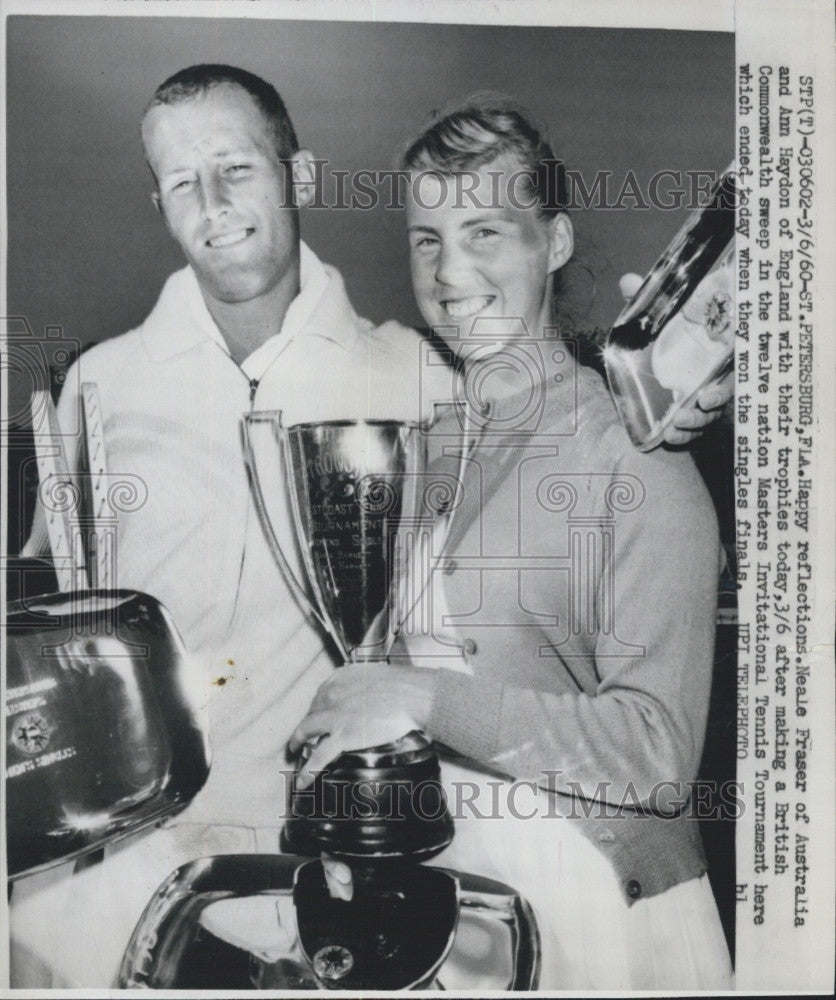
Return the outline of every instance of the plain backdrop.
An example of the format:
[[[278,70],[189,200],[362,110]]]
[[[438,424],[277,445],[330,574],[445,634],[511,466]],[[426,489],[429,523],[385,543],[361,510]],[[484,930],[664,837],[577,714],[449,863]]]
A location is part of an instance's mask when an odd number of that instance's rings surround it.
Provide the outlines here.
[[[590,185],[598,171],[610,171],[616,192],[631,170],[642,186],[658,171],[723,170],[734,152],[734,36],[727,34],[670,31],[532,28],[143,17],[14,16],[7,19],[7,119],[8,315],[17,319],[14,331],[49,344],[56,361],[61,343],[100,341],[140,324],[154,303],[166,276],[184,263],[149,200],[152,186],[139,141],[139,117],[156,86],[175,71],[198,62],[226,62],[244,67],[273,82],[286,101],[302,143],[336,170],[391,169],[397,149],[418,129],[431,109],[477,90],[502,90],[520,99],[548,128],[556,153]],[[340,268],[357,311],[373,319],[421,323],[410,292],[403,213],[379,207],[370,211],[306,210],[302,215],[303,236],[322,258]],[[609,328],[621,307],[617,278],[627,270],[646,272],[686,218],[687,210],[634,209],[577,211],[574,220],[582,261],[567,277],[588,307],[578,324],[581,329]],[[703,775],[719,780],[734,777],[734,634],[720,629]],[[23,430],[10,453],[10,552],[26,535],[36,484],[30,439]],[[734,931],[734,866],[732,825],[706,822],[704,830],[714,885],[730,942]],[[732,545],[730,435],[715,427],[696,451]],[[9,414],[23,426],[33,374],[25,363],[15,367],[13,350],[4,362],[9,372]]]
[[[615,192],[631,170],[644,185],[657,170],[720,170],[732,159],[734,43],[731,34],[653,30],[527,28],[377,23],[320,23],[249,19],[15,16],[7,20],[8,315],[26,318],[37,337],[48,326],[62,328],[64,337],[86,344],[121,333],[142,321],[156,299],[165,277],[183,262],[150,202],[151,181],[139,143],[139,119],[155,87],[176,70],[198,62],[230,62],[272,81],[286,101],[301,142],[336,170],[392,168],[398,147],[418,129],[431,109],[477,90],[499,90],[516,96],[546,125],[557,154],[590,184],[597,170],[611,170]],[[403,213],[380,206],[374,210],[308,210],[302,215],[303,236],[322,258],[341,269],[356,309],[375,321],[396,318],[413,325],[421,323],[410,292]],[[685,210],[580,210],[575,217],[580,251],[594,273],[578,266],[572,276],[589,308],[582,323],[607,328],[619,311],[618,278],[622,272],[647,270],[686,217]],[[15,413],[21,388],[12,374],[9,397]]]

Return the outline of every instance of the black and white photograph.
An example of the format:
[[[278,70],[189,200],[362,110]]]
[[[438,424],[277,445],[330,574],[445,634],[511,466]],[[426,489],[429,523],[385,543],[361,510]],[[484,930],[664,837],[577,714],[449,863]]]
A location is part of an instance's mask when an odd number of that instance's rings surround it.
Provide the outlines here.
[[[753,2],[645,4],[617,19],[609,3],[16,3],[3,2],[6,223],[2,344],[4,832],[7,901],[0,915],[6,992],[128,991],[401,993],[709,992],[832,989],[834,936],[833,589],[832,281],[833,11],[812,0],[763,22]]]

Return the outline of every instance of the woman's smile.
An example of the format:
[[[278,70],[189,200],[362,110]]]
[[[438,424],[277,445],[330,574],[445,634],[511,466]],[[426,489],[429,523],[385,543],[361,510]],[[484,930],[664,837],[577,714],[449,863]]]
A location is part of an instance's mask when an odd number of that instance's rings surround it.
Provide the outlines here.
[[[407,210],[412,278],[416,301],[426,322],[456,351],[471,338],[486,334],[479,321],[491,321],[491,335],[505,340],[538,335],[551,321],[552,274],[572,256],[572,225],[564,214],[546,218],[534,201],[524,205],[510,196],[514,179],[519,175],[521,163],[505,154],[469,174],[468,198],[462,197],[460,187],[441,174],[425,173],[411,185],[411,192],[421,190],[421,199],[411,196]]]

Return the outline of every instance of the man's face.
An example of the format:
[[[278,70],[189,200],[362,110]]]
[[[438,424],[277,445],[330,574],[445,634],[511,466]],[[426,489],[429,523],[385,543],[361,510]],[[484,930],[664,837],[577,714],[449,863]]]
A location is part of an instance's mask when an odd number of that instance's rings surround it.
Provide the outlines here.
[[[299,255],[298,211],[292,206],[288,168],[281,163],[268,122],[248,92],[233,84],[220,84],[199,95],[171,104],[151,107],[143,122],[142,133],[147,158],[159,185],[155,199],[171,233],[195,271],[205,296],[228,303],[245,302],[267,294],[289,278]]]
[[[551,275],[572,253],[572,228],[565,216],[545,220],[521,185],[513,186],[512,176],[523,168],[517,161],[499,158],[469,175],[434,176],[413,174],[407,210],[412,280],[416,301],[426,321],[444,336],[444,328],[457,327],[457,339],[449,344],[455,351],[471,337],[482,338],[487,334],[514,340],[524,328],[534,338],[542,337],[542,327],[550,322]]]

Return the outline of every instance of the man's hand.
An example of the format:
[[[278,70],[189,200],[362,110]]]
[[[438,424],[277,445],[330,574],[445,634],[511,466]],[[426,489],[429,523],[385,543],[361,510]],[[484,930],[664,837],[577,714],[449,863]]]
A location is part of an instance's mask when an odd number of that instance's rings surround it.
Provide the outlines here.
[[[434,670],[381,664],[346,664],[321,685],[307,714],[295,729],[288,746],[291,754],[296,755],[306,743],[320,739],[297,779],[297,788],[304,789],[312,783],[316,774],[344,752],[376,746],[394,741],[417,729],[423,729],[429,719],[434,687]]]
[[[681,410],[664,432],[664,443],[677,446],[689,444],[700,436],[708,426],[719,420],[726,404],[734,395],[734,382],[733,373],[731,372],[717,384],[707,386],[698,396],[692,406]],[[625,302],[629,302],[636,293],[644,280],[639,274],[627,273],[620,278],[619,287]]]

